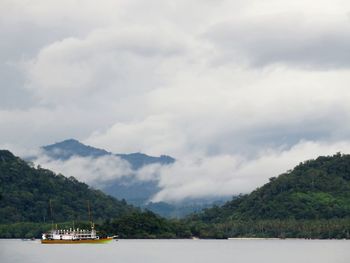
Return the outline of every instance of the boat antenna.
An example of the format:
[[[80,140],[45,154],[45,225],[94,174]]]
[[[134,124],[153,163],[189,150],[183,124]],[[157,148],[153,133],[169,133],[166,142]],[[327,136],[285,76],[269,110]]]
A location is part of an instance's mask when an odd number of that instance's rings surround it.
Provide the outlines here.
[[[50,212],[51,218],[51,223],[52,231],[54,229],[53,222],[53,212],[51,199],[49,199]]]
[[[92,229],[93,227],[93,223],[91,211],[90,206],[90,202],[91,201],[87,200],[87,204],[88,210],[89,219],[91,226]]]

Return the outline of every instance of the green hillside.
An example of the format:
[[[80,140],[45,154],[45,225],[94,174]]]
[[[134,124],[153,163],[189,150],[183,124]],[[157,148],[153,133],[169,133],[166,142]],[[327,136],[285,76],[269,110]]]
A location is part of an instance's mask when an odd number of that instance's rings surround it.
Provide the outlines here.
[[[93,214],[93,218],[100,235],[118,235],[124,238],[178,238],[189,237],[191,233],[183,223],[176,221],[169,221],[149,211],[143,212],[139,209],[129,205],[124,201],[119,201],[97,190],[92,189],[87,185],[78,181],[74,177],[67,178],[62,175],[53,173],[52,171],[40,168],[34,168],[7,150],[0,150],[0,238],[24,238],[40,237],[42,233],[51,228],[50,199],[53,212],[53,220],[61,228],[66,229],[72,227],[75,221],[75,227],[84,228],[89,228],[87,207],[89,202]]]
[[[333,156],[321,157],[301,163],[292,170],[273,178],[268,183],[249,194],[240,197],[227,203],[221,207],[213,207],[191,217],[189,221],[195,228],[206,223],[197,232],[202,230],[201,235],[215,236],[219,235],[236,236],[273,236],[286,235],[292,237],[305,237],[313,233],[318,237],[322,237],[325,232],[332,237],[348,237],[350,229],[350,155],[342,155],[338,153]],[[337,231],[336,235],[332,235],[332,231]]]
[[[88,220],[87,203],[89,202],[93,213],[93,217],[95,221],[112,218],[117,218],[136,210],[124,201],[119,201],[97,190],[92,189],[87,185],[78,181],[74,177],[67,178],[62,175],[53,173],[52,171],[40,168],[34,168],[19,158],[14,156],[11,152],[4,150],[0,150],[0,223],[33,222],[38,222],[42,223],[51,221],[51,215],[49,205],[49,200],[51,200],[54,221],[59,222],[77,220]]]

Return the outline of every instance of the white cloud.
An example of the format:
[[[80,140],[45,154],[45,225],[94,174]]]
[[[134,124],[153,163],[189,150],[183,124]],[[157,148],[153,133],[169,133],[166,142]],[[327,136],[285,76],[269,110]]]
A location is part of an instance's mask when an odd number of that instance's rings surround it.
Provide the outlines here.
[[[247,150],[256,152],[262,147],[270,147],[274,145],[296,143],[302,139],[311,139],[316,140],[328,138],[339,139],[344,139],[345,133],[337,134],[341,130],[348,130],[350,92],[343,81],[349,79],[348,71],[330,72],[320,75],[316,73],[306,73],[302,71],[276,68],[266,72],[256,72],[252,74],[243,70],[231,71],[231,75],[227,75],[225,70],[211,69],[198,80],[195,73],[191,77],[185,73],[179,72],[177,78],[186,80],[182,86],[178,85],[165,88],[156,89],[148,93],[143,100],[143,111],[145,118],[141,115],[136,120],[118,122],[107,129],[95,133],[85,142],[104,148],[108,148],[116,152],[125,151],[141,151],[156,155],[169,154],[178,158],[189,153],[205,153],[209,154],[236,153]],[[245,79],[244,75],[251,78]],[[232,87],[231,83],[237,84]]]
[[[185,130],[181,131],[175,126],[179,123],[171,116],[165,115],[157,115],[155,116],[151,116],[142,121],[130,123],[119,123],[115,124],[104,132],[93,134],[86,142],[93,145],[105,146],[109,145],[111,150],[115,152],[146,152],[150,154],[157,155],[181,152],[187,145]]]
[[[101,187],[110,181],[118,179],[125,177],[132,176],[133,173],[130,165],[127,161],[123,160],[118,157],[114,156],[103,156],[98,158],[94,158],[74,156],[66,160],[54,160],[42,154],[35,160],[35,164],[39,164],[43,167],[64,175],[67,177],[73,176],[79,180],[96,187]]]
[[[152,164],[147,165],[136,171],[131,168],[130,164],[126,161],[114,156],[105,156],[96,158],[80,157],[74,156],[67,160],[53,160],[41,153],[35,163],[67,176],[72,176],[95,187],[102,188],[112,181],[116,181],[126,177],[142,181],[153,181],[157,183],[160,190],[149,200],[153,202],[165,201],[173,203],[202,198],[213,198],[227,197],[244,193],[248,193],[267,182],[270,177],[277,176],[293,168],[302,161],[316,158],[321,155],[332,155],[338,152],[350,152],[350,143],[346,141],[340,141],[331,143],[318,141],[301,141],[291,147],[282,146],[278,148],[262,149],[253,159],[240,155],[190,156],[184,156],[173,164],[169,165]]]
[[[281,174],[294,167],[301,162],[318,157],[320,155],[332,155],[339,151],[346,152],[350,151],[350,142],[325,143],[321,142],[303,141],[288,149],[270,149],[262,151],[255,159],[244,159],[240,156],[226,155],[211,157],[204,157],[196,161],[190,160],[181,160],[173,165],[162,168],[159,184],[161,190],[152,199],[153,202],[160,201],[177,202],[186,199],[191,199],[207,197],[230,196],[242,193],[248,193],[260,186],[268,182],[268,178]]]
[[[161,82],[156,79],[156,72],[157,66],[163,57],[171,57],[185,52],[185,46],[173,36],[154,28],[138,27],[137,28],[121,29],[112,28],[95,30],[84,39],[72,38],[67,38],[49,45],[40,51],[36,58],[24,64],[28,74],[28,87],[45,102],[64,103],[73,103],[88,93],[93,102],[100,94],[111,95],[116,98],[147,90],[158,86]],[[133,78],[133,74],[137,74],[138,78]]]
[[[350,64],[349,50],[350,42],[350,30],[349,18],[347,14],[340,15],[339,17],[334,15],[310,17],[306,14],[280,13],[278,14],[257,16],[257,17],[240,18],[223,22],[210,28],[205,36],[216,45],[219,52],[217,60],[223,63],[248,63],[254,66],[260,67],[275,63],[288,64],[296,66],[300,66],[310,69],[349,68]]]

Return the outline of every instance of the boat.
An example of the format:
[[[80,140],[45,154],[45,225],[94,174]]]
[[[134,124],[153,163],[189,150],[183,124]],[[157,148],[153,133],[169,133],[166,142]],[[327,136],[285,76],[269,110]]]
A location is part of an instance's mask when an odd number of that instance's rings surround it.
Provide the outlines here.
[[[77,244],[86,243],[90,244],[99,243],[107,243],[111,241],[117,237],[117,236],[101,238],[97,235],[96,236],[96,231],[92,223],[91,230],[79,229],[80,228],[74,229],[75,228],[65,229],[55,229],[42,234],[41,244]]]
[[[77,244],[86,243],[90,244],[99,243],[107,243],[118,237],[116,236],[100,238],[97,234],[92,218],[90,208],[90,203],[88,200],[88,210],[91,227],[91,230],[80,229],[78,228],[74,229],[74,221],[73,224],[73,228],[67,229],[58,229],[56,224],[55,228],[53,227],[53,219],[52,221],[52,230],[44,234],[43,232],[41,242],[43,244]],[[53,216],[51,201],[50,199],[50,206],[51,214],[52,220]]]

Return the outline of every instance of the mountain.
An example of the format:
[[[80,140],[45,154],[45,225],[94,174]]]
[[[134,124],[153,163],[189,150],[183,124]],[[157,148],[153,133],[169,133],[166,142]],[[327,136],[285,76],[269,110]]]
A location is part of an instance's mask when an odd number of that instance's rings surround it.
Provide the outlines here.
[[[124,160],[130,163],[131,167],[135,170],[139,169],[146,165],[152,164],[156,164],[166,165],[175,162],[175,159],[169,156],[163,155],[157,157],[149,156],[145,154],[141,153],[120,154],[114,154],[105,150],[89,146],[82,143],[74,139],[69,139],[51,145],[43,146],[42,149],[46,155],[53,159],[60,160],[67,160],[73,156],[97,158],[102,156],[113,155],[119,157]]]
[[[10,152],[6,150],[0,150],[0,223],[31,222],[42,222],[51,221],[51,215],[49,207],[49,201],[51,201],[53,220],[57,222],[75,220],[88,220],[87,205],[88,200],[92,209],[94,219],[99,220],[119,217],[137,210],[124,201],[120,201],[101,192],[101,191],[92,189],[87,185],[78,181],[73,177],[68,178],[46,169],[32,167],[25,161],[15,156]]]
[[[127,176],[120,176],[114,179],[108,181],[108,183],[103,184],[91,182],[93,187],[97,187],[106,193],[120,199],[125,199],[129,202],[135,205],[140,206],[144,205],[149,199],[159,191],[158,182],[154,180],[144,181],[138,180],[136,175],[137,171],[147,165],[155,164],[168,165],[175,162],[175,159],[169,156],[163,155],[157,157],[149,156],[143,153],[117,154],[112,153],[105,150],[86,145],[74,139],[70,139],[50,145],[44,146],[42,148],[44,154],[54,160],[66,161],[73,157],[83,157],[96,159],[100,157],[109,156],[116,156],[123,160],[128,162],[133,172]],[[102,173],[101,175],[102,179],[104,176]]]
[[[308,219],[326,219],[350,217],[350,155],[343,155],[337,154],[329,157],[322,156],[314,160],[310,160],[300,164],[291,171],[280,175],[276,178],[274,177],[270,178],[270,182],[257,189],[250,194],[229,202],[224,205],[218,212],[223,218],[227,217],[231,217],[239,219]],[[211,213],[208,209],[207,213]]]
[[[147,203],[151,198],[161,190],[156,179],[146,180],[139,180],[136,175],[140,169],[148,165],[154,164],[169,165],[175,162],[174,158],[164,155],[157,157],[151,156],[141,153],[132,153],[128,154],[116,153],[112,153],[108,151],[83,144],[75,139],[70,139],[50,145],[44,146],[42,148],[44,154],[54,160],[67,161],[73,157],[77,157],[97,158],[105,156],[116,156],[129,163],[133,173],[127,176],[123,176],[110,180],[106,183],[102,184],[98,181],[95,185],[92,181],[92,186],[97,187],[104,192],[117,198],[124,199],[129,203],[155,212],[160,215],[167,217],[182,217],[191,213],[199,211],[206,207],[210,207],[213,203],[222,200],[196,200],[193,202],[187,202],[183,204],[174,205],[161,202],[159,203]],[[31,160],[35,161],[35,157]]]

